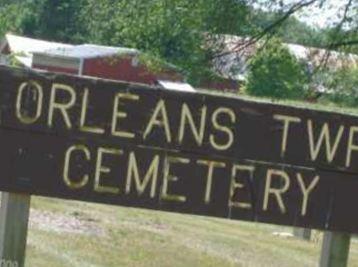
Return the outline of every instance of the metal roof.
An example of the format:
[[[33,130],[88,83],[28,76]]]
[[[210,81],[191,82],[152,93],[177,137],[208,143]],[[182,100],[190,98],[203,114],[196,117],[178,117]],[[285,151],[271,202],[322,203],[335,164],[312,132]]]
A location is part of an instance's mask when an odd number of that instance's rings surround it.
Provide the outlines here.
[[[95,45],[87,44],[80,45],[68,47],[62,47],[51,49],[46,50],[39,53],[45,55],[61,57],[82,58],[91,58],[107,56],[124,54],[129,55],[135,55],[139,53],[139,51],[135,49],[126,48],[118,47],[114,47]]]
[[[11,51],[13,53],[24,56],[32,56],[33,53],[45,54],[46,55],[63,57],[84,58],[89,58],[113,55],[118,54],[127,54],[131,55],[140,53],[135,49],[119,47],[115,47],[96,45],[88,44],[76,45],[72,45],[53,42],[24,37],[11,34],[6,34],[5,38],[5,42],[2,43],[2,45],[8,44]]]
[[[32,53],[37,52],[43,52],[50,49],[55,49],[59,48],[63,49],[72,47],[72,45],[65,44],[40,40],[24,37],[11,34],[6,34],[5,38],[5,42],[7,42],[11,52],[17,54],[23,54],[26,56],[31,56]]]
[[[237,80],[244,80],[248,73],[248,65],[249,58],[255,54],[260,46],[260,43],[254,43],[252,44],[248,43],[249,38],[231,35],[219,35],[220,39],[219,40],[223,42],[222,50],[223,56],[215,58],[213,61],[214,65],[214,69],[221,77]],[[340,68],[343,66],[358,66],[358,55],[345,53],[336,51],[332,51],[319,48],[309,47],[296,44],[283,43],[288,49],[296,58],[316,67],[323,63],[328,54],[330,56],[327,58],[326,67],[333,69]],[[208,45],[214,45],[217,43],[214,42]]]

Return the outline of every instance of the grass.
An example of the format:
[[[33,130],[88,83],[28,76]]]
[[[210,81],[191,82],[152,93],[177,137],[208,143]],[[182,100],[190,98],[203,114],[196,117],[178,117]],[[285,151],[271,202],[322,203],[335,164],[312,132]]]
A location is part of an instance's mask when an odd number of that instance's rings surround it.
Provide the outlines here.
[[[252,102],[263,103],[268,103],[280,105],[289,106],[302,109],[308,109],[317,111],[338,113],[347,115],[358,116],[358,107],[352,107],[344,105],[344,103],[336,103],[331,101],[325,100],[318,100],[315,102],[311,102],[303,100],[294,100],[282,99],[266,97],[260,97],[249,95],[244,92],[237,93],[229,92],[220,92],[212,90],[208,90],[202,89],[201,91],[209,95],[240,99]]]
[[[318,266],[321,243],[321,233],[314,231],[314,241],[309,242],[296,239],[273,236],[274,231],[286,231],[291,232],[293,228],[213,218],[127,208],[104,205],[37,197],[32,197],[31,221],[28,236],[26,267],[37,267],[96,267],[103,266],[107,267],[130,266],[141,267],[186,266],[250,266]],[[351,246],[349,266],[358,266],[358,244],[353,241]]]

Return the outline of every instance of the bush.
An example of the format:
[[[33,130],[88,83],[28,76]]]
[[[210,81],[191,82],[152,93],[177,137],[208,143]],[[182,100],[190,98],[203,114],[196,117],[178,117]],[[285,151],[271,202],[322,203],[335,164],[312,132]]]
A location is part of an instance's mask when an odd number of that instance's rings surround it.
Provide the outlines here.
[[[327,101],[335,103],[343,106],[352,107],[358,107],[358,67],[346,67],[333,71],[327,70],[320,73],[319,77],[323,77],[321,81],[322,86],[328,91],[321,96],[320,101]]]
[[[257,54],[253,56],[249,63],[249,73],[246,88],[247,92],[252,95],[277,98],[298,99],[305,97],[306,92],[305,88],[307,87],[308,77],[305,72],[305,67],[301,64],[298,61],[280,41],[276,39],[273,39],[264,46]]]

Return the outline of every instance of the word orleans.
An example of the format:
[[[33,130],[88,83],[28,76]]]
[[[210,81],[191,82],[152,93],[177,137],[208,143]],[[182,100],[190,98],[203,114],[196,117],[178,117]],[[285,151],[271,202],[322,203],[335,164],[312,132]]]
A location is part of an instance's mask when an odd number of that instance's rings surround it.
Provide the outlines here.
[[[217,186],[220,190],[221,198],[227,198],[227,203],[230,208],[253,209],[253,206],[260,206],[264,212],[271,207],[278,209],[283,214],[288,211],[284,200],[285,195],[298,188],[299,198],[295,194],[295,201],[300,202],[299,207],[301,217],[306,215],[311,194],[317,187],[321,177],[313,172],[304,172],[293,170],[288,167],[279,169],[262,165],[203,159],[196,157],[185,156],[151,151],[150,154],[126,149],[98,147],[94,149],[84,145],[73,145],[66,149],[63,172],[63,181],[70,189],[79,190],[91,187],[94,192],[118,195],[126,195],[134,193],[136,197],[143,197],[184,203],[188,201],[192,202],[188,197],[193,196],[203,204],[210,205],[215,197]],[[256,177],[264,186],[263,199],[259,200],[252,191],[253,184]],[[198,185],[193,192],[187,188],[192,188],[194,184]],[[94,166],[85,168],[89,164]],[[227,190],[223,189],[227,185]]]
[[[16,116],[23,124],[32,124],[37,122],[42,115],[44,94],[41,85],[34,81],[22,83],[19,87],[16,102]],[[75,106],[79,94],[69,85],[53,83],[48,108],[47,125],[49,128],[53,127],[56,113],[60,114],[68,130],[74,128],[74,124],[70,117],[70,112]],[[137,102],[139,108],[141,104],[140,96],[132,93],[117,92],[113,97],[113,107],[110,122],[110,135],[126,139],[132,139],[136,137],[134,133],[122,128],[121,121],[135,114],[128,114],[126,111],[119,108],[124,105],[123,103]],[[230,125],[219,125],[219,116],[227,116],[231,124],[236,123],[236,117],[233,110],[225,107],[218,107],[211,115],[211,122],[215,131],[223,132],[226,136],[226,140],[219,142],[214,133],[209,136],[209,142],[212,147],[218,150],[225,150],[231,147],[234,141],[234,134]],[[167,107],[164,99],[160,99],[153,108],[152,114],[142,134],[144,140],[158,127],[162,128],[165,134],[166,141],[170,144],[173,140]],[[178,136],[178,142],[181,143],[185,135],[185,128],[188,124],[192,132],[198,145],[203,145],[204,133],[206,127],[207,111],[206,107],[201,107],[200,127],[196,128],[192,113],[188,105],[184,102],[181,112],[181,119]],[[106,130],[98,126],[91,126],[87,125],[87,115],[89,108],[89,100],[90,90],[86,87],[82,94],[79,124],[78,128],[80,131],[99,135],[104,134]],[[37,96],[33,104],[35,107],[35,112],[31,115],[26,114],[26,110],[22,106],[24,99],[28,94],[27,90],[35,90]],[[67,96],[66,100],[58,101],[57,100],[61,94]],[[137,112],[137,109],[133,112]]]
[[[33,81],[22,82],[18,88],[16,98],[16,117],[22,124],[31,125],[43,120],[45,115],[46,126],[50,129],[54,127],[55,122],[62,121],[66,129],[70,130],[75,128],[81,132],[97,135],[107,134],[125,140],[138,139],[145,140],[153,136],[156,131],[161,132],[164,140],[167,144],[176,143],[179,147],[188,137],[194,140],[190,148],[208,146],[220,153],[230,149],[234,146],[240,137],[240,133],[236,134],[236,127],[240,122],[240,118],[235,109],[223,106],[218,106],[213,109],[204,104],[191,106],[183,101],[179,111],[175,110],[176,124],[171,123],[172,114],[167,111],[171,106],[166,104],[166,99],[159,97],[150,107],[146,107],[146,120],[132,129],[126,128],[144,116],[138,113],[148,95],[143,97],[139,94],[127,91],[112,91],[112,95],[108,99],[112,101],[110,115],[104,119],[109,120],[101,126],[92,125],[95,115],[89,118],[89,111],[93,111],[94,107],[90,105],[90,97],[91,91],[87,88],[78,89],[65,84],[53,83],[51,87],[49,96],[45,98],[44,90],[40,83]],[[320,154],[325,154],[324,160],[328,163],[333,163],[339,149],[344,146],[344,167],[352,167],[352,158],[353,152],[358,152],[358,126],[349,126],[339,125],[338,129],[332,130],[333,125],[328,122],[317,122],[309,118],[304,120],[299,117],[290,115],[277,113],[272,115],[272,119],[280,128],[280,145],[281,157],[284,158],[291,145],[296,141],[289,138],[292,133],[292,128],[301,125],[306,128],[308,158],[311,162],[315,162]],[[28,100],[28,90],[32,90],[36,96]],[[28,113],[28,106],[24,107],[24,102],[30,102],[30,107],[34,112]],[[173,128],[177,129],[174,136]],[[45,110],[47,114],[43,114]]]

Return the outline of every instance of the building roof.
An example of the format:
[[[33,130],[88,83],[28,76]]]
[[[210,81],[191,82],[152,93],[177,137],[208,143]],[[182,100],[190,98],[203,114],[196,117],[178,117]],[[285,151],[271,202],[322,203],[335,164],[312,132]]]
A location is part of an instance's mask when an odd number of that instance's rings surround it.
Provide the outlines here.
[[[130,55],[134,55],[139,54],[139,51],[135,49],[119,47],[113,47],[97,45],[87,44],[82,44],[84,45],[79,45],[67,47],[57,47],[45,50],[46,51],[40,51],[38,54],[60,57],[81,58],[92,58],[123,54]]]
[[[260,43],[250,43],[250,39],[238,36],[230,35],[221,35],[219,41],[222,42],[221,51],[218,51],[223,55],[214,59],[214,70],[223,77],[238,80],[244,80],[248,71],[248,59],[255,54],[260,47]],[[284,44],[297,59],[305,62],[312,67],[320,66],[323,62],[328,68],[335,69],[345,66],[358,66],[358,55],[327,50],[319,48],[309,47],[295,44],[285,43]]]
[[[14,55],[18,62],[27,67],[32,68],[33,54],[39,54],[52,57],[73,58],[79,59],[88,58],[105,57],[113,55],[134,55],[139,54],[138,50],[129,48],[105,46],[88,44],[77,45],[73,45],[47,41],[24,37],[8,33],[0,43],[0,54],[5,52],[4,48],[8,48],[9,52]]]
[[[346,53],[318,48],[312,47],[308,47],[300,45],[294,44],[285,43],[286,47],[289,49],[290,53],[294,55],[298,59],[310,63],[314,66],[318,66],[325,62],[327,67],[333,69],[340,68],[344,66],[358,66],[358,55],[350,53]]]
[[[26,37],[18,36],[13,34],[7,33],[0,44],[0,54],[4,53],[4,49],[8,48],[9,52],[13,55],[19,63],[26,67],[31,68],[32,64],[33,54],[43,52],[50,49],[64,48],[68,48],[72,47],[72,45],[46,41]]]
[[[50,49],[63,48],[69,48],[73,46],[71,45],[46,41],[29,38],[15,35],[11,34],[6,34],[3,42],[3,46],[8,46],[11,52],[11,53],[18,54],[22,54],[28,56],[35,52],[43,52]]]

